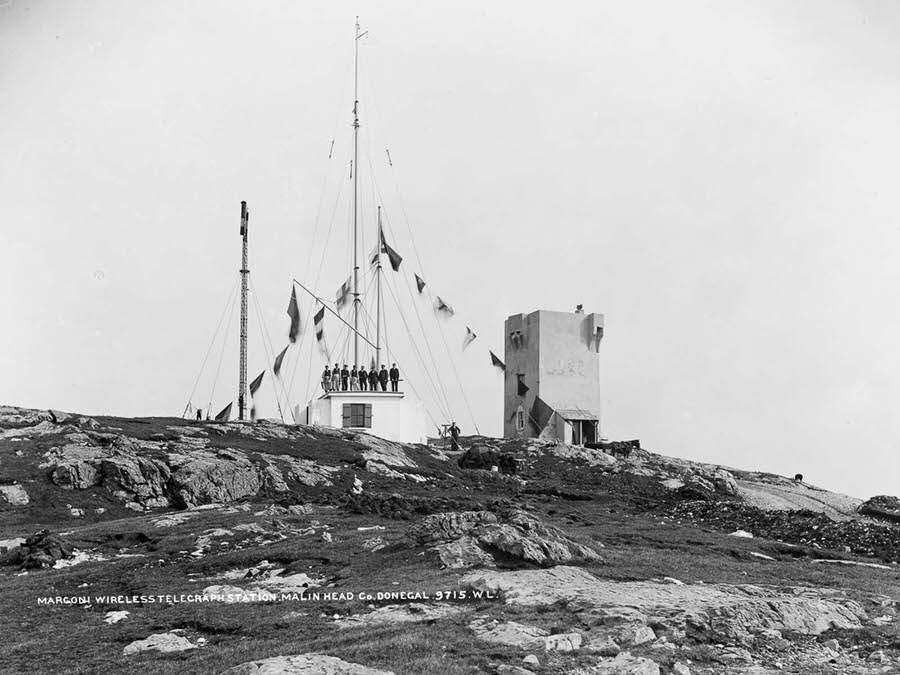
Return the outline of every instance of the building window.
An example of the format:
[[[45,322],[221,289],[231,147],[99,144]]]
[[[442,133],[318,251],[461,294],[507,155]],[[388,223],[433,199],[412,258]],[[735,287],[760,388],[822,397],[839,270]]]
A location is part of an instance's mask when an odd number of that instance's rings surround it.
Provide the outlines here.
[[[522,431],[525,429],[525,413],[524,409],[520,406],[517,412],[516,417],[516,426],[517,430]]]
[[[348,403],[343,405],[343,427],[371,428],[372,424],[372,405],[360,403]]]

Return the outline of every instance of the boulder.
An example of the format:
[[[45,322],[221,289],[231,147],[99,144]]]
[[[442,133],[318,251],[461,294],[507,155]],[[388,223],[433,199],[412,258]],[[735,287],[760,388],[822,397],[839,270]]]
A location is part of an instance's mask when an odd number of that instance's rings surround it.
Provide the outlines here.
[[[433,548],[437,553],[443,568],[454,569],[463,569],[494,566],[495,562],[492,555],[480,547],[476,539],[470,536],[464,536],[456,540],[438,545]]]
[[[65,424],[73,421],[72,416],[67,413],[61,411],[50,409],[48,412],[50,416],[52,421],[56,424]]]
[[[499,521],[495,514],[485,511],[467,511],[465,512],[443,513],[427,516],[410,528],[407,533],[408,538],[416,545],[429,545],[454,540],[470,533],[477,527],[484,524],[495,524]]]
[[[29,504],[29,497],[24,488],[20,485],[16,484],[17,485],[6,485],[0,486],[0,497],[9,504],[15,506],[23,506]]]
[[[130,643],[123,648],[123,655],[132,655],[144,651],[157,651],[166,653],[183,651],[198,648],[184,637],[171,632],[167,633],[154,634],[142,640],[135,641]]]
[[[861,504],[858,508],[858,513],[890,522],[900,523],[900,501],[897,497],[882,495],[873,497]]]
[[[574,675],[660,675],[661,671],[658,664],[647,658],[634,656],[627,652],[622,652],[613,659],[608,661],[604,660],[599,664],[583,669],[574,670]]]
[[[602,559],[595,551],[570,539],[559,529],[545,524],[524,511],[513,511],[501,522],[493,513],[481,511],[434,514],[425,518],[408,530],[407,538],[417,545],[440,544],[436,549],[444,565],[456,567],[473,567],[481,563],[489,563],[488,558],[477,552],[476,547],[493,556],[544,566],[576,562],[595,562]],[[453,546],[448,546],[447,542],[458,542]]]
[[[345,661],[335,657],[319,654],[303,654],[291,656],[280,656],[244,663],[224,671],[221,675],[393,675],[392,671],[384,671]]]
[[[470,469],[478,469],[491,471],[494,466],[498,467],[499,471],[503,473],[513,474],[517,473],[520,467],[519,459],[511,452],[501,452],[498,448],[485,444],[476,444],[464,452],[458,460],[458,464],[461,468]]]
[[[605,657],[617,656],[621,651],[619,645],[610,637],[606,635],[594,637],[584,645],[583,650],[592,653]]]
[[[737,484],[733,475],[727,470],[719,468],[714,471],[712,477],[713,484],[717,492],[729,495],[737,495]]]
[[[11,549],[3,558],[3,563],[18,565],[25,569],[48,568],[53,567],[57,561],[70,558],[75,554],[72,546],[57,535],[52,534],[50,530],[45,529],[26,538],[19,547]]]

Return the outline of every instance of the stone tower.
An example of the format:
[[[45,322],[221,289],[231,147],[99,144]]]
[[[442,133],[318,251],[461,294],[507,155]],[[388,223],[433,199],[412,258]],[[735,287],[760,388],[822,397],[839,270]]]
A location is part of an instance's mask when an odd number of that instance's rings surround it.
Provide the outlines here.
[[[603,336],[604,316],[598,313],[584,314],[580,306],[574,313],[540,310],[508,317],[505,324],[504,438],[535,438],[556,439],[574,445],[600,441],[600,426],[599,346]]]

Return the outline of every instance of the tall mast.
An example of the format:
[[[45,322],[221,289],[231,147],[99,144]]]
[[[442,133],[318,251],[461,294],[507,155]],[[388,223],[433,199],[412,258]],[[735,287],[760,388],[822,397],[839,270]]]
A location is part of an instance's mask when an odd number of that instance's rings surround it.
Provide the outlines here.
[[[382,228],[381,213],[381,206],[378,206],[377,233],[377,246],[376,244],[377,258],[376,276],[377,290],[376,329],[376,366],[381,363],[381,348],[380,344],[381,328],[381,309],[382,297],[381,278],[382,274],[381,257]]]
[[[354,335],[354,364],[359,364],[359,306],[361,301],[359,296],[358,281],[359,272],[358,259],[358,176],[359,172],[358,151],[358,140],[359,124],[358,109],[359,105],[358,96],[358,68],[359,40],[362,36],[357,15],[355,29],[354,87],[354,105],[353,109],[354,119],[353,125],[354,129],[353,192],[353,293],[354,315],[353,319]]]
[[[247,390],[247,377],[248,305],[247,301],[248,293],[248,228],[249,214],[246,201],[241,201],[241,224],[240,233],[242,237],[242,265],[240,270],[241,278],[241,316],[240,325],[239,388],[238,398],[239,420],[244,420],[245,402],[245,397]]]

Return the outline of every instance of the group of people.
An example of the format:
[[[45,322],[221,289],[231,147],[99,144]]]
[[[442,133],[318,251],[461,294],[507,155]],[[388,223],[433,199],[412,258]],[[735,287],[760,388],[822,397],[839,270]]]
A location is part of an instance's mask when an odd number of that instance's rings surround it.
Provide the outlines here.
[[[325,392],[340,391],[378,391],[379,384],[382,391],[386,391],[389,381],[392,392],[399,392],[400,373],[395,362],[389,371],[383,363],[380,370],[372,369],[367,372],[364,366],[357,367],[355,364],[352,369],[348,369],[348,365],[344,364],[343,369],[339,368],[339,364],[335,363],[333,369],[326,365],[322,377],[322,385]]]

